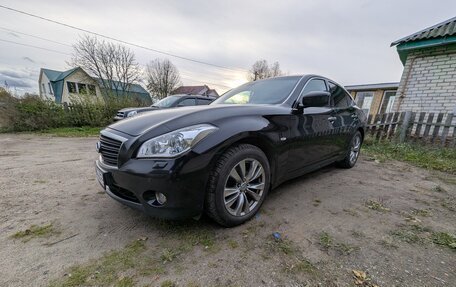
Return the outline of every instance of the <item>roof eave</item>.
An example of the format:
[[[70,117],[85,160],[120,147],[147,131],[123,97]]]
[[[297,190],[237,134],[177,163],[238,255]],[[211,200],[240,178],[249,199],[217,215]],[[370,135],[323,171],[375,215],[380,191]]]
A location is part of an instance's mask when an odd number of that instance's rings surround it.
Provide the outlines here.
[[[449,36],[431,39],[423,40],[408,42],[397,45],[397,51],[402,62],[404,66],[407,59],[408,53],[412,50],[428,48],[446,45],[452,44],[456,44],[456,35],[452,35],[454,36]]]

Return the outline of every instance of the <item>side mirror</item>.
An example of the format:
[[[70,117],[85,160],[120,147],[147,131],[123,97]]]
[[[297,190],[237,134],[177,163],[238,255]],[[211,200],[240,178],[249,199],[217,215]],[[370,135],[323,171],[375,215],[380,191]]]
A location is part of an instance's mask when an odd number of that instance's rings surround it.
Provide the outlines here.
[[[325,91],[313,91],[315,92],[310,92],[306,94],[301,98],[301,102],[300,105],[302,108],[313,107],[325,107],[329,106],[330,94],[329,92]]]

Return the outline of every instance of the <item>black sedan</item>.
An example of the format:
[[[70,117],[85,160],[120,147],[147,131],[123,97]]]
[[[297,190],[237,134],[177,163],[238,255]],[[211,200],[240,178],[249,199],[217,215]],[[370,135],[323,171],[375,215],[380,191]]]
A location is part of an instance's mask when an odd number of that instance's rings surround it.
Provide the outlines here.
[[[116,121],[135,116],[141,113],[160,109],[164,109],[176,107],[192,106],[199,105],[207,105],[216,99],[215,97],[198,95],[178,94],[169,96],[148,107],[139,107],[125,108],[118,111],[114,119]]]
[[[114,124],[101,131],[100,140],[97,146],[100,156],[96,163],[96,174],[100,183],[109,196],[122,203],[156,217],[171,219],[196,217],[204,212],[223,226],[235,226],[248,220],[258,211],[269,191],[283,182],[335,162],[342,168],[352,168],[356,163],[364,135],[366,117],[343,87],[324,77],[313,75],[280,77],[247,83],[226,93],[208,106],[199,106],[162,110],[137,116]]]

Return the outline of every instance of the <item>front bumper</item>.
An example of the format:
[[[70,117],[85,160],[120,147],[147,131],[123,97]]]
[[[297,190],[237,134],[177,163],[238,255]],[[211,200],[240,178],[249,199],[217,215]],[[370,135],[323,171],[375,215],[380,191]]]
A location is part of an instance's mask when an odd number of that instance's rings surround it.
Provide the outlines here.
[[[209,170],[210,155],[203,155],[189,154],[177,159],[131,159],[118,168],[104,164],[100,158],[95,163],[97,169],[102,172],[105,192],[114,199],[130,207],[141,211],[153,217],[168,219],[181,219],[188,218],[200,215],[203,210],[205,193]],[[161,205],[154,201],[156,192],[164,194],[167,200],[165,204]]]
[[[115,121],[119,121],[125,119],[125,117],[116,116],[112,119]]]

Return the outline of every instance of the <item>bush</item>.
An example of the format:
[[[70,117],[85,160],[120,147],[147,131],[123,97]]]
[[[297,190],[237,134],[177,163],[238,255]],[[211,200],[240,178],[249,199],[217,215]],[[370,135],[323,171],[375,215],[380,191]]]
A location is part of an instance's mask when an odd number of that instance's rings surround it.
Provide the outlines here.
[[[2,116],[0,118],[0,128],[5,131],[34,131],[65,127],[98,127],[105,126],[111,123],[118,110],[127,107],[138,106],[142,104],[135,99],[128,97],[107,96],[103,99],[98,98],[91,96],[85,96],[73,97],[71,105],[61,105],[49,100],[45,100],[36,95],[27,95],[20,99],[13,98],[6,90],[0,90],[0,112]]]

